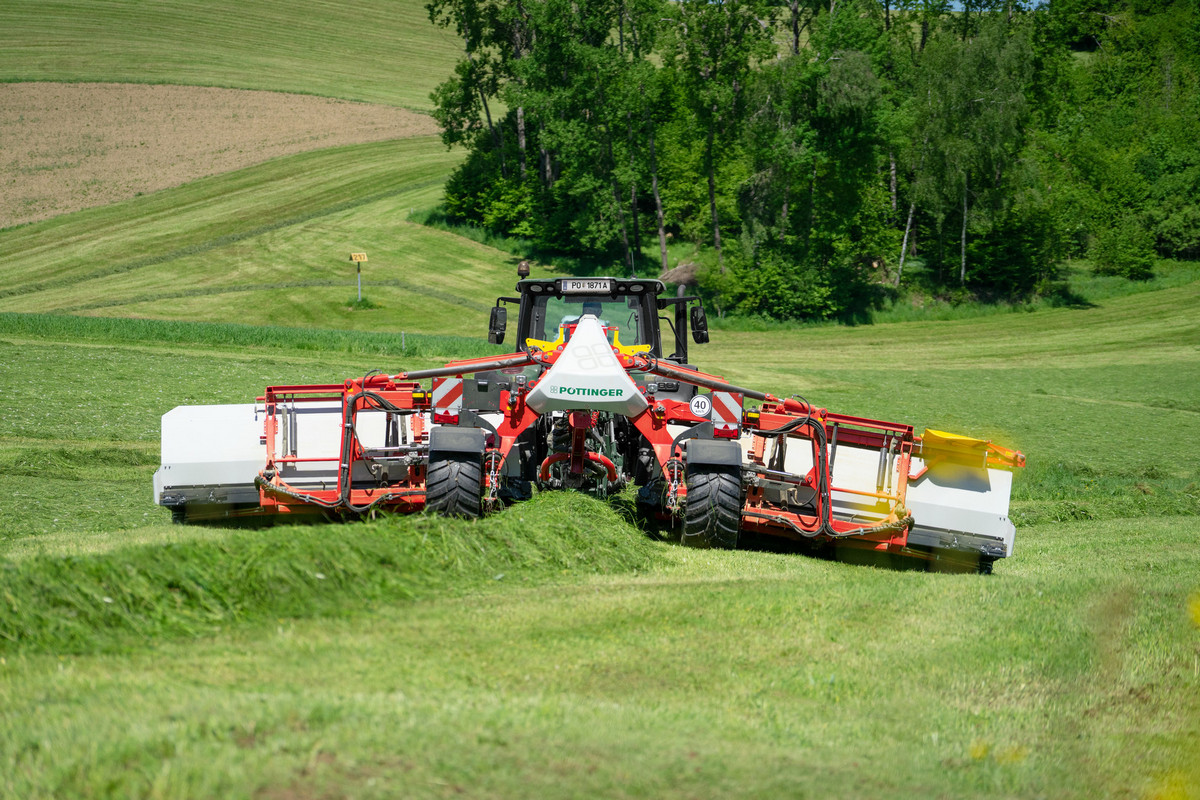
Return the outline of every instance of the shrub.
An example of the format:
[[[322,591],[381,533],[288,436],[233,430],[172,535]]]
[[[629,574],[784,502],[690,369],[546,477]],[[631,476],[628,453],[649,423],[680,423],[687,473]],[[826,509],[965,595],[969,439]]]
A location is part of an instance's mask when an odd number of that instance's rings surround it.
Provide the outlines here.
[[[1065,252],[1065,239],[1049,209],[1043,205],[1018,205],[1001,215],[989,230],[972,238],[968,246],[968,284],[976,290],[982,290],[987,294],[1013,298],[1026,296],[1037,291],[1038,287],[1057,278],[1057,263]]]
[[[1191,259],[1200,258],[1200,208],[1193,206],[1185,206],[1172,213],[1159,223],[1156,228],[1159,250],[1164,256]]]
[[[751,260],[735,252],[730,259],[732,276],[730,292],[735,298],[736,310],[743,314],[779,319],[826,319],[837,315],[841,310],[828,274],[806,263],[795,263],[784,254],[770,247],[761,247]]]
[[[1096,273],[1123,277],[1133,280],[1147,280],[1153,277],[1154,241],[1153,235],[1134,218],[1127,216],[1103,230],[1097,236],[1089,252]]]

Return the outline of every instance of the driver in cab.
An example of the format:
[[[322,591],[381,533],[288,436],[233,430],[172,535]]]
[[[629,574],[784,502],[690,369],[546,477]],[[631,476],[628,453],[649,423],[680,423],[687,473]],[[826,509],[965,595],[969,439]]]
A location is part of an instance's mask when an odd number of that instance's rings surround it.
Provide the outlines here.
[[[585,316],[590,315],[594,316],[599,320],[602,327],[608,327],[608,322],[600,318],[603,311],[603,306],[601,302],[596,300],[588,300],[583,303],[581,313],[577,316],[573,317],[569,315],[562,318],[560,325],[565,326],[570,326],[577,325],[580,320]]]

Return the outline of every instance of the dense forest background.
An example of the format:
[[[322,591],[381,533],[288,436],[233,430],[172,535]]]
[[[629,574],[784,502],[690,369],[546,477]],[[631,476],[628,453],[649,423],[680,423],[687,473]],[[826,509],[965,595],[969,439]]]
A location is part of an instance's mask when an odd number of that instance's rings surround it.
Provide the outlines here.
[[[467,147],[468,157],[446,185],[446,217],[528,242],[539,251],[623,261],[630,274],[658,274],[670,268],[668,248],[691,242],[697,267],[688,278],[721,312],[781,319],[854,318],[897,287],[916,284],[949,297],[1007,301],[1064,291],[1059,275],[1066,259],[1087,259],[1094,271],[1136,280],[1151,277],[1156,258],[1200,259],[1200,17],[1195,0],[964,0],[667,0],[432,0],[427,7],[434,22],[458,33],[465,49],[455,74],[433,94],[445,143]]]

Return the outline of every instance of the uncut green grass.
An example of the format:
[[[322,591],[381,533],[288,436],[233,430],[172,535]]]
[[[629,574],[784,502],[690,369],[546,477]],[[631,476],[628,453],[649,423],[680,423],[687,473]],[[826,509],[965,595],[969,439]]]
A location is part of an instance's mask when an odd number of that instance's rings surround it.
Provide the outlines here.
[[[357,0],[335,3],[305,0],[138,2],[95,3],[84,0],[8,0],[0,6],[0,81],[103,81],[203,85],[296,92],[395,105],[428,112],[432,107],[429,96],[436,85],[450,75],[463,47],[453,33],[432,26],[420,0]]]
[[[421,334],[404,334],[274,326],[255,326],[239,323],[202,323],[140,319],[86,317],[57,314],[27,314],[0,312],[0,333],[14,338],[56,342],[138,345],[190,345],[322,352],[407,359],[439,359],[479,357],[504,352],[502,348],[475,338]]]

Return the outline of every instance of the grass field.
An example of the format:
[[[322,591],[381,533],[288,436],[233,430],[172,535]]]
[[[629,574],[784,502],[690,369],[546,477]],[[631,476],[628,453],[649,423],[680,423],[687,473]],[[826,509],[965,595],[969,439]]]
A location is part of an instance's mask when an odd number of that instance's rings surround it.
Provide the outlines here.
[[[406,358],[394,336],[349,338],[255,327],[0,315],[3,493],[5,602],[0,607],[0,704],[5,714],[0,793],[16,797],[131,796],[358,797],[480,795],[764,796],[768,795],[1193,796],[1200,748],[1200,634],[1187,605],[1200,587],[1195,395],[1198,349],[1185,297],[1156,297],[1179,316],[1178,351],[1142,363],[1143,342],[1156,323],[1149,293],[1093,310],[1110,340],[1087,351],[1087,333],[1051,315],[1021,315],[1006,348],[981,321],[887,326],[819,333],[830,362],[817,371],[746,365],[774,384],[795,377],[812,399],[852,411],[954,419],[968,430],[1011,428],[1032,461],[1016,488],[1017,554],[990,578],[894,571],[764,552],[696,553],[647,539],[620,515],[584,497],[547,497],[472,526],[422,519],[258,531],[172,527],[149,497],[159,414],[177,403],[243,401],[274,381],[330,381]],[[413,362],[477,353],[466,341],[433,339]],[[908,356],[873,370],[858,362],[858,351],[885,347]],[[708,352],[734,376],[747,354],[717,341]],[[1054,367],[1035,363],[1057,340],[1079,351]],[[907,380],[918,393],[872,391],[889,380]],[[967,344],[970,336],[992,341],[995,352]]]
[[[0,81],[105,81],[216,86],[297,92],[399,106],[426,112],[433,108],[429,96],[436,85],[450,75],[463,46],[452,31],[437,29],[429,22],[421,0],[356,0],[334,3],[317,0],[253,0],[186,0],[170,2],[89,2],[85,0],[8,0],[0,6]]]
[[[1015,481],[1016,553],[989,576],[926,573],[760,551],[694,552],[635,528],[627,496],[605,505],[574,495],[543,496],[472,525],[427,517],[260,529],[173,526],[151,499],[161,414],[181,403],[248,402],[271,383],[333,382],[380,367],[391,372],[484,353],[487,308],[514,283],[515,256],[418,223],[460,155],[428,138],[324,150],[280,159],[121,203],[0,231],[0,798],[44,798],[701,797],[1059,797],[1200,798],[1200,286],[1186,266],[1137,295],[1109,285],[1084,285],[1093,306],[863,326],[718,330],[692,360],[735,381],[844,411],[985,436],[1024,449],[1030,464]],[[0,80],[142,80],[282,89],[422,108],[459,46],[427,24],[419,3],[255,3],[8,3],[0,8]],[[363,290],[377,308],[356,311],[350,251],[368,251]]]

